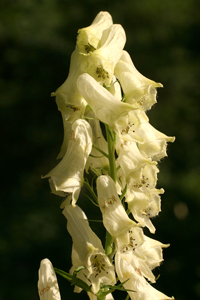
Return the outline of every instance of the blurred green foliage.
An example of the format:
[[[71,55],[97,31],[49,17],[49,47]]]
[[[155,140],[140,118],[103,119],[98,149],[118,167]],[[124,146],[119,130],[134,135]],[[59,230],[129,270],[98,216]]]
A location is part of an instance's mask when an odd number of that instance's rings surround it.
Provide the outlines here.
[[[60,210],[58,197],[51,194],[47,180],[41,180],[41,175],[45,174],[58,163],[55,159],[59,151],[63,135],[62,121],[54,100],[49,95],[64,82],[68,73],[70,56],[75,46],[77,30],[90,24],[100,10],[107,10],[112,14],[114,22],[122,24],[127,34],[127,43],[125,49],[129,51],[138,70],[144,75],[163,84],[165,88],[158,91],[158,102],[149,113],[150,121],[157,129],[167,134],[176,136],[176,142],[168,147],[168,157],[159,163],[160,170],[158,186],[164,188],[166,192],[162,197],[162,213],[154,221],[157,230],[154,238],[166,243],[171,243],[171,247],[164,250],[164,263],[154,272],[161,275],[155,287],[168,295],[174,295],[177,300],[200,299],[200,263],[199,254],[200,246],[200,155],[199,132],[200,125],[199,82],[199,62],[200,0],[125,0],[121,1],[107,0],[72,0],[0,0],[0,86],[1,96],[0,100],[1,112],[1,191],[0,214],[1,225],[0,244],[0,263],[1,269],[0,292],[0,300],[37,300],[37,273],[41,259],[48,257],[55,267],[68,271],[71,266],[71,239],[66,230],[66,221]],[[58,277],[62,299],[87,299],[86,294],[72,294],[73,289],[64,279]],[[81,198],[79,204],[92,220],[94,214],[101,218],[96,208],[88,213],[89,200]],[[103,226],[98,223],[91,223],[92,228],[102,237],[104,236]],[[114,299],[125,299],[125,294],[115,292]]]

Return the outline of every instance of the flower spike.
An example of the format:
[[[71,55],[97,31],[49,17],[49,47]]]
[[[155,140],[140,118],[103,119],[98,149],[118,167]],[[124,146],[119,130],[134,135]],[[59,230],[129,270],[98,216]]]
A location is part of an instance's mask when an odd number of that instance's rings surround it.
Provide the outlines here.
[[[60,206],[67,221],[67,229],[72,238],[72,266],[68,273],[55,267],[55,271],[71,283],[74,287],[74,292],[79,293],[84,289],[90,300],[113,300],[112,293],[118,290],[128,293],[126,299],[137,300],[169,300],[175,298],[169,297],[155,289],[152,285],[156,280],[153,270],[160,265],[163,260],[163,248],[167,248],[170,244],[164,244],[144,234],[143,227],[147,227],[151,233],[155,234],[156,228],[151,220],[161,212],[161,196],[164,192],[163,188],[157,189],[158,162],[167,155],[167,142],[173,142],[175,138],[161,133],[150,124],[146,113],[156,102],[157,88],[163,85],[143,76],[135,67],[129,54],[123,49],[126,41],[126,35],[122,26],[113,22],[111,15],[107,12],[102,11],[96,17],[90,26],[78,30],[76,46],[71,58],[69,74],[65,82],[51,95],[56,96],[56,103],[62,115],[64,130],[64,137],[60,152],[58,156],[61,160],[56,167],[43,177],[49,177],[51,192],[65,198]],[[40,300],[61,300],[56,277],[50,261],[46,259],[41,262],[38,285]],[[83,197],[80,197],[80,205],[90,210],[88,202],[95,205],[95,210],[100,209],[101,217],[97,216],[97,221],[92,214],[90,222],[97,222],[106,228],[105,248],[101,240],[92,229],[84,211],[76,204],[83,185]]]

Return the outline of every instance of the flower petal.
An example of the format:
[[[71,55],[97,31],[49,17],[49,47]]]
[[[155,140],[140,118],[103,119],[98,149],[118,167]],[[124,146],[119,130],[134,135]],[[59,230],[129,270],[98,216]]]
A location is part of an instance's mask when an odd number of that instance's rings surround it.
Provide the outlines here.
[[[139,140],[139,142],[138,147],[142,155],[147,156],[145,157],[150,157],[154,160],[158,161],[162,158],[166,156],[167,156],[166,150],[167,146],[167,142],[174,142],[175,138],[176,137],[169,137],[155,129],[150,123],[146,122],[142,122],[139,127],[137,131],[138,135],[142,136],[143,140],[141,144]]]
[[[162,87],[162,83],[157,83],[147,78],[140,73],[135,67],[127,51],[123,51],[120,59],[116,65],[114,74],[120,82],[126,98],[126,102],[131,104],[138,103],[142,106],[145,111],[150,109],[152,105],[156,103],[156,87]]]
[[[115,24],[104,30],[103,34],[97,49],[87,54],[87,68],[86,72],[89,74],[99,82],[103,83],[108,86],[109,86],[112,80],[115,66],[121,56],[122,50],[124,46],[126,41],[126,37],[125,32],[122,26],[118,24]]]
[[[89,53],[90,51],[94,51],[98,46],[100,40],[102,36],[104,30],[108,28],[113,24],[111,15],[107,12],[105,12],[101,11],[101,12],[97,14],[97,15],[90,26],[83,28],[78,30],[77,43],[79,50],[80,53]]]
[[[169,297],[155,289],[153,286],[148,283],[142,275],[141,270],[137,268],[135,268],[125,260],[121,258],[121,256],[117,253],[115,257],[115,259],[116,271],[120,281],[123,282],[127,280],[129,280],[122,286],[127,289],[134,291],[132,292],[128,292],[129,295],[132,300],[139,300],[137,299],[146,300],[163,300],[174,299],[173,297]]]
[[[85,111],[85,108],[87,104],[83,97],[80,94],[77,88],[76,83],[78,76],[84,72],[86,64],[84,58],[79,53],[77,48],[71,55],[71,58],[69,74],[66,80],[51,96],[56,96],[56,102],[59,109],[62,115],[64,130],[64,138],[60,152],[57,158],[62,158],[66,152],[70,136],[69,132],[72,122],[82,117]]]
[[[121,177],[125,177],[120,179],[122,182],[126,182],[129,186],[130,181],[131,183],[135,177],[137,171],[139,172],[138,175],[141,173],[142,169],[143,168],[147,165],[155,165],[156,163],[145,157],[141,154],[137,146],[137,143],[133,141],[126,141],[124,142],[122,138],[117,138],[116,148],[118,156],[117,160],[117,164],[121,167],[123,174]]]
[[[121,102],[116,98],[107,90],[103,87],[92,77],[86,73],[79,76],[77,80],[77,86],[80,93],[85,99],[92,108],[97,118],[102,122],[109,125],[114,129],[118,131],[126,126],[128,121],[128,113],[135,108],[128,104]]]
[[[87,274],[88,279],[92,285],[92,289],[95,294],[100,290],[100,284],[115,284],[116,280],[115,275],[114,268],[110,261],[106,255],[102,245],[101,240],[97,236],[91,229],[88,222],[87,218],[83,211],[77,205],[74,207],[68,202],[65,207],[63,211],[64,216],[68,219],[67,228],[69,232],[72,237],[73,243],[72,261],[75,266],[71,269],[71,273],[75,268],[79,264],[87,268],[87,272],[82,271]],[[80,274],[82,279],[85,281],[81,272]],[[78,292],[81,290],[75,290]]]
[[[63,212],[64,217],[65,216],[68,221],[67,225],[67,229],[70,234],[72,237],[74,250],[77,254],[81,262],[84,263],[86,262],[87,258],[89,252],[98,251],[105,253],[102,244],[100,240],[90,227],[86,216],[79,206],[77,206],[73,207],[69,202],[65,205]]]
[[[81,119],[77,119],[72,125],[71,135],[67,151],[65,155],[58,165],[46,175],[42,178],[51,177],[51,187],[53,184],[52,192],[55,193],[61,191],[67,193],[72,193],[72,198],[74,206],[79,195],[82,184],[85,165],[92,148],[92,133],[91,128],[87,121]]]
[[[148,237],[144,235],[144,243],[141,245],[140,250],[145,255],[146,259],[146,263],[152,271],[155,267],[159,266],[162,261],[163,261],[162,248],[166,248],[170,246],[170,244],[164,244],[154,239]]]
[[[97,189],[99,205],[102,213],[103,219],[103,223],[106,229],[111,235],[113,237],[116,244],[116,248],[122,251],[130,249],[135,249],[135,243],[138,246],[143,243],[143,233],[141,229],[142,228],[138,228],[136,223],[129,218],[117,194],[115,184],[111,177],[106,175],[98,176],[97,183]],[[136,241],[133,243],[134,239]]]

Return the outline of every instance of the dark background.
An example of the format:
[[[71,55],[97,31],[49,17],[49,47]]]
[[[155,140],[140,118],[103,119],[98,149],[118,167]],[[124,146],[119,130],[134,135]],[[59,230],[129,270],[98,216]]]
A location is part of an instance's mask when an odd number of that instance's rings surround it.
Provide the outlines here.
[[[37,276],[40,260],[46,257],[50,259],[55,267],[68,271],[71,266],[70,258],[71,252],[71,239],[66,230],[66,221],[59,208],[60,199],[50,193],[48,181],[40,178],[57,164],[56,157],[63,139],[63,132],[61,116],[50,93],[56,90],[67,78],[70,56],[75,46],[77,29],[90,25],[97,13],[102,10],[108,10],[113,17],[114,23],[121,23],[127,33],[127,42],[125,48],[129,52],[138,70],[150,79],[163,83],[164,89],[158,89],[158,102],[149,113],[150,123],[165,134],[176,136],[176,141],[168,147],[168,158],[163,159],[159,165],[160,169],[158,185],[166,190],[162,198],[162,212],[153,222],[157,229],[154,238],[172,245],[164,251],[164,263],[154,272],[161,275],[155,286],[164,293],[175,296],[176,300],[200,299],[200,262],[199,258],[200,240],[200,169],[199,118],[200,114],[199,95],[199,55],[200,1],[190,0],[96,0],[33,0],[0,0],[0,57],[1,153],[0,168],[1,172],[0,233],[0,300],[37,300]],[[86,294],[72,294],[73,289],[68,282],[58,277],[62,299],[87,299]],[[90,219],[97,210],[88,212],[89,201],[81,198],[78,203],[86,212]],[[101,225],[90,223],[100,236],[105,235]],[[125,294],[114,292],[115,299],[125,299]]]

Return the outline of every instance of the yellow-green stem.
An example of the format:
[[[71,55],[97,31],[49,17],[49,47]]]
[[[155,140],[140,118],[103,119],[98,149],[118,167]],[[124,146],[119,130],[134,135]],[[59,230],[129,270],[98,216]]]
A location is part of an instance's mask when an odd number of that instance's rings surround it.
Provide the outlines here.
[[[108,155],[110,171],[110,176],[113,180],[115,183],[117,178],[116,174],[115,155],[115,151],[116,135],[114,131],[106,124],[105,126],[106,128],[106,132],[108,147]],[[112,260],[114,249],[113,241],[112,236],[108,233],[110,232],[106,232],[105,251],[108,257]]]
[[[115,157],[115,149],[116,137],[116,133],[111,129],[109,125],[106,124],[106,132],[108,147],[108,155],[110,170],[110,176],[116,184],[116,174]]]

